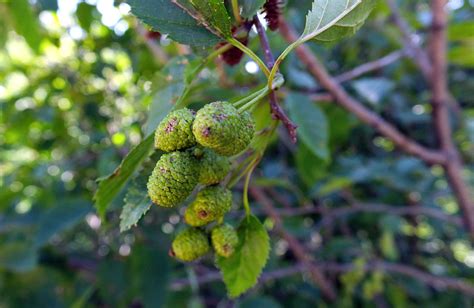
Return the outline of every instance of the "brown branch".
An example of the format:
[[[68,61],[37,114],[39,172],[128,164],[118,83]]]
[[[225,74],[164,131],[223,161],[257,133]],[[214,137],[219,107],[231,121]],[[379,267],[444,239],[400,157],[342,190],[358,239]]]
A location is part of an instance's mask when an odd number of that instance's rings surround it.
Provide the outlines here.
[[[336,300],[336,294],[334,288],[324,276],[322,272],[322,269],[315,265],[310,255],[302,244],[293,236],[284,229],[281,217],[280,216],[273,206],[271,200],[266,196],[262,190],[256,187],[251,187],[249,191],[250,193],[261,206],[264,212],[273,219],[275,229],[279,234],[288,244],[289,249],[293,252],[294,256],[307,268],[314,283],[320,287],[323,293],[329,300]]]
[[[403,42],[407,49],[409,55],[414,59],[414,63],[418,66],[422,73],[425,78],[428,79],[431,77],[432,71],[431,64],[427,54],[419,45],[414,38],[413,32],[410,28],[406,21],[402,17],[395,0],[387,0],[387,3],[390,8],[392,14],[392,18],[395,24],[399,29],[402,35]]]
[[[426,148],[419,144],[415,141],[399,132],[396,128],[381,117],[367,108],[360,102],[350,96],[338,82],[332,77],[328,73],[324,67],[306,46],[302,45],[297,48],[296,52],[301,61],[306,65],[309,71],[331,95],[335,98],[336,102],[344,108],[351,112],[363,122],[369,125],[391,140],[401,149],[408,153],[418,157],[430,164],[443,164],[445,161],[445,156],[440,152]],[[288,42],[293,42],[298,38],[294,31],[286,21],[281,20],[280,25],[280,32]]]
[[[269,98],[272,115],[274,120],[280,120],[285,126],[289,134],[292,141],[296,144],[297,138],[297,134],[296,132],[297,126],[292,122],[278,103],[277,97],[275,91],[271,90],[269,94]],[[256,15],[253,20],[257,30],[262,48],[264,52],[264,56],[266,65],[270,70],[273,67],[275,60],[269,44],[269,42],[265,30]]]
[[[415,279],[423,283],[440,291],[450,290],[454,290],[470,296],[474,296],[474,286],[465,280],[461,279],[434,275],[414,267],[401,264],[385,262],[376,260],[368,263],[364,266],[363,270],[367,272],[380,271],[388,273],[401,275]],[[305,264],[300,263],[293,266],[285,268],[263,273],[258,283],[264,283],[273,280],[297,274],[304,274],[308,270]],[[343,264],[332,262],[316,262],[315,265],[322,270],[328,273],[342,273],[349,272],[354,270],[354,264]],[[198,284],[202,285],[220,280],[221,276],[219,272],[211,272],[197,277]],[[190,279],[179,279],[172,282],[170,286],[171,290],[180,290],[190,286]]]
[[[383,204],[356,203],[349,207],[344,207],[328,210],[324,212],[324,216],[318,224],[315,230],[319,230],[324,227],[345,216],[363,212],[370,213],[379,213],[396,215],[407,216],[417,216],[422,215],[440,220],[460,227],[463,226],[461,218],[448,215],[438,209],[419,206],[391,206]],[[322,210],[318,211],[322,213]]]
[[[395,62],[401,58],[407,53],[403,50],[397,50],[383,57],[373,61],[365,63],[351,70],[334,77],[335,81],[342,83],[356,78],[362,75],[370,72],[376,70],[378,70]]]
[[[447,103],[449,99],[449,94],[447,86],[447,63],[446,59],[447,45],[446,31],[447,23],[446,0],[432,0],[432,20],[430,46],[430,55],[433,66],[431,80],[432,93],[433,119],[436,132],[441,149],[447,158],[444,168],[449,182],[452,189],[463,212],[464,222],[474,240],[474,198],[462,177],[462,164],[460,156],[453,141],[448,108]]]
[[[401,15],[399,8],[394,0],[387,0],[387,4],[388,4],[392,13],[392,17],[395,24],[399,29],[402,35],[402,39],[408,54],[414,61],[415,65],[417,65],[425,79],[426,79],[429,83],[433,75],[432,68],[432,64],[430,60],[429,55],[418,43],[414,38],[413,31],[410,27],[406,21]],[[448,96],[447,100],[449,104],[453,109],[458,117],[461,113],[461,108],[459,104],[450,92]]]

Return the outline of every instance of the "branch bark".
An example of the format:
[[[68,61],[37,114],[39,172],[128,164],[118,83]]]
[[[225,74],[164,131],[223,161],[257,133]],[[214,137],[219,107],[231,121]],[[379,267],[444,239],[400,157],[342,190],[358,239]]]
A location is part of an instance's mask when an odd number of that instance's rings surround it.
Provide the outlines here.
[[[326,278],[322,272],[322,269],[315,265],[310,255],[302,244],[293,236],[284,229],[280,215],[278,213],[273,206],[271,200],[266,196],[262,190],[256,187],[251,187],[249,191],[250,193],[261,206],[264,212],[273,219],[275,229],[283,239],[285,239],[288,244],[289,249],[293,252],[294,256],[307,268],[314,283],[320,287],[323,293],[329,300],[336,300],[336,294],[334,288]]]
[[[394,0],[387,0],[387,3],[390,8],[392,14],[392,18],[395,24],[399,29],[402,34],[403,42],[407,49],[409,55],[413,58],[415,63],[419,68],[426,79],[430,78],[432,74],[432,69],[430,61],[427,54],[419,45],[414,38],[413,32],[410,28],[406,21],[403,19],[396,3]]]
[[[446,31],[447,23],[446,0],[433,0],[431,5],[432,11],[432,20],[430,46],[430,54],[432,65],[431,85],[432,91],[433,120],[441,150],[447,159],[444,165],[445,172],[451,187],[463,212],[464,222],[472,238],[474,239],[474,198],[471,194],[467,185],[462,178],[462,161],[453,140],[448,107],[449,94],[447,84],[447,63],[446,59],[447,45]]]
[[[281,121],[285,126],[289,134],[292,141],[296,144],[297,138],[296,131],[297,127],[286,114],[278,103],[277,97],[275,91],[272,90],[269,95],[270,105],[273,119]],[[259,20],[258,16],[255,16],[253,20],[257,30],[262,48],[264,52],[265,64],[270,69],[273,67],[275,60],[269,44],[269,42],[265,30]]]
[[[355,115],[363,122],[371,126],[395,143],[398,147],[407,153],[418,157],[430,164],[443,164],[445,161],[445,156],[440,152],[426,148],[410,138],[404,135],[393,126],[377,114],[363,106],[363,104],[350,96],[338,82],[332,77],[329,74],[323,66],[307,47],[303,45],[297,48],[296,52],[301,61],[306,65],[309,71],[331,95],[335,98],[337,103]],[[280,31],[284,38],[289,42],[293,42],[298,38],[294,31],[287,22],[281,19],[280,26]]]

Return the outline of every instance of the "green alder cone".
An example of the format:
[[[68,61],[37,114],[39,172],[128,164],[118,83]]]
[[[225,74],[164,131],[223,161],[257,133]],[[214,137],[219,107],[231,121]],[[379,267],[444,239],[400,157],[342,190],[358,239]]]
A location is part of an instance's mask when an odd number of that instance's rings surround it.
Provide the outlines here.
[[[192,127],[195,116],[195,112],[186,108],[181,109],[170,112],[159,124],[155,132],[155,147],[166,152],[170,152],[185,149],[193,146],[196,144],[196,140],[192,132]]]
[[[231,168],[231,164],[229,158],[219,155],[212,150],[208,149],[204,149],[202,157],[200,160],[200,170],[199,183],[206,185],[210,185],[217,184],[223,180],[229,172]]]
[[[187,152],[175,152],[162,155],[155,167],[147,183],[148,193],[153,203],[165,207],[173,207],[185,200],[191,193],[198,183],[199,173],[199,164],[193,155]]]
[[[234,253],[235,249],[238,244],[239,240],[238,235],[235,229],[231,225],[227,224],[223,224],[213,228],[211,234],[211,239],[213,247],[217,254],[223,257],[229,257]]]
[[[245,150],[250,143],[253,137],[255,128],[254,122],[252,116],[246,112],[240,114],[234,106],[227,102],[222,102],[218,101],[206,105],[197,112],[195,120],[193,124],[193,133],[198,143],[204,146],[212,149],[218,154],[226,156],[233,156]]]
[[[226,188],[219,186],[211,186],[203,189],[197,194],[196,198],[190,206],[194,210],[196,215],[203,221],[210,222],[218,219],[223,216],[229,211],[232,205],[232,194],[230,190]]]
[[[172,242],[172,247],[170,251],[170,255],[180,260],[188,262],[195,260],[203,256],[210,251],[210,247],[208,238],[205,232],[199,229],[193,228],[187,228],[180,232]]]
[[[213,221],[213,218],[209,216],[205,215],[202,217],[197,213],[194,206],[192,205],[191,205],[186,208],[184,215],[184,219],[185,223],[189,225],[189,226],[198,227],[204,226]]]

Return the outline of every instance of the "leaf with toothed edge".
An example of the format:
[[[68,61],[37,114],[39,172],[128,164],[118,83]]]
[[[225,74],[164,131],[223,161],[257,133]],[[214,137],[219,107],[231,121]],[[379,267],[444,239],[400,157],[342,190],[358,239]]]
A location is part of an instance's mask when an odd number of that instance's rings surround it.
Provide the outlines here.
[[[221,257],[217,257],[216,262],[221,272],[230,297],[234,298],[245,292],[256,284],[267,261],[270,252],[269,237],[266,230],[259,220],[255,216],[251,216],[244,218],[237,230],[239,238],[239,243],[233,255],[227,258]]]
[[[297,41],[304,42],[313,39],[325,41],[332,41],[354,33],[361,27],[363,23],[370,13],[375,4],[376,0],[317,0],[313,2],[312,8],[307,15],[305,27],[303,33]]]
[[[138,222],[146,213],[150,208],[152,203],[148,196],[146,189],[147,176],[140,174],[137,178],[133,180],[124,199],[125,204],[122,210],[120,217],[120,231],[123,232],[129,230],[133,226],[135,226]]]
[[[99,215],[104,219],[107,208],[109,205],[121,190],[131,176],[144,159],[148,157],[153,147],[154,137],[152,133],[133,149],[129,152],[122,162],[113,173],[106,177],[99,180],[98,188],[94,196],[95,206]]]
[[[221,40],[220,38],[201,25],[183,9],[170,0],[128,0],[127,2],[131,7],[131,12],[146,24],[150,26],[154,30],[168,35],[171,39],[183,44],[194,46],[213,46]]]
[[[232,27],[231,21],[225,6],[224,1],[220,0],[189,0],[193,6],[203,17],[207,21],[210,26],[218,32],[224,37],[231,37],[232,35],[231,29]]]

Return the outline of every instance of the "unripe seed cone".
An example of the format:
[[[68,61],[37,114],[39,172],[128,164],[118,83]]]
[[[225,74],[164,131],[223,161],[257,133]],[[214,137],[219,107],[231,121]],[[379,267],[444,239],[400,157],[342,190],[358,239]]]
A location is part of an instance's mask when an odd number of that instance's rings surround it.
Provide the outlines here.
[[[227,102],[213,102],[205,106],[198,111],[193,126],[193,133],[198,143],[206,147],[213,149],[216,153],[226,156],[231,156],[239,153],[244,150],[248,146],[252,139],[254,134],[254,122],[250,114],[246,112],[240,114],[234,106]]]
[[[231,225],[227,224],[223,224],[213,228],[211,234],[211,239],[213,247],[217,254],[223,257],[227,257],[231,256],[234,252],[238,244],[239,240],[238,235],[235,229]]]
[[[194,228],[187,228],[180,232],[172,242],[172,247],[169,254],[181,260],[189,262],[195,260],[204,255],[210,250],[210,245],[206,234],[201,230]]]
[[[219,155],[212,150],[205,148],[203,150],[203,154],[200,160],[200,170],[199,183],[206,185],[210,185],[217,184],[224,179],[229,172],[231,167],[231,164],[229,158],[224,156]]]
[[[187,225],[195,227],[199,227],[204,226],[213,221],[213,218],[205,213],[201,213],[201,215],[200,215],[196,212],[195,208],[192,203],[191,205],[186,208],[184,215],[184,220]]]
[[[175,152],[162,155],[155,167],[147,183],[148,193],[153,203],[165,207],[173,207],[185,200],[190,194],[198,183],[199,171],[199,163],[190,153],[184,152]]]
[[[195,116],[195,112],[186,108],[181,109],[170,112],[159,124],[155,132],[155,147],[166,152],[170,152],[185,149],[193,146],[196,144],[196,140],[192,132],[192,127]]]
[[[209,222],[213,221],[221,217],[231,209],[232,203],[232,194],[230,190],[220,186],[211,186],[203,189],[197,194],[196,198],[190,206],[192,207],[196,214],[201,220]]]

